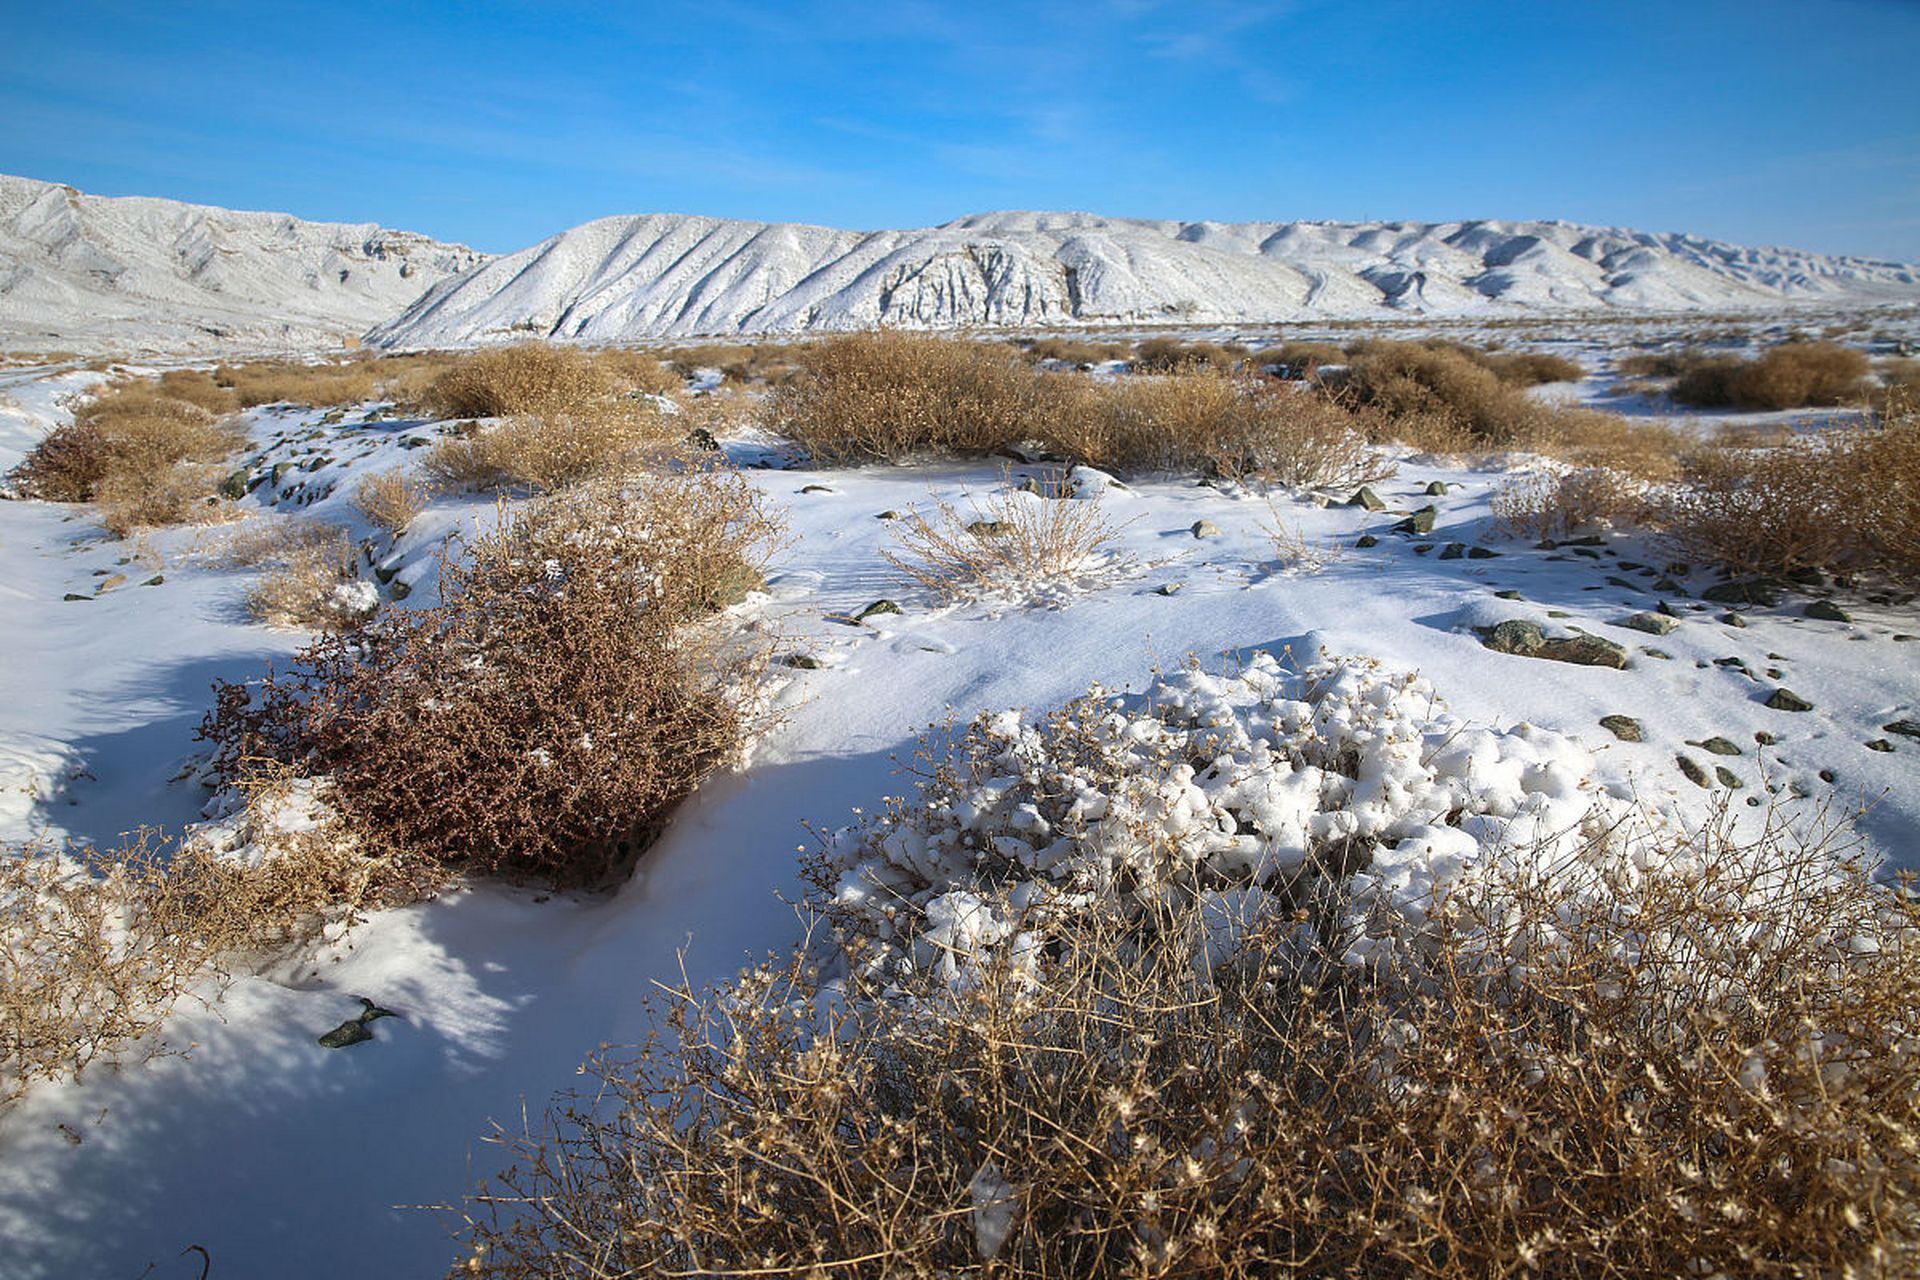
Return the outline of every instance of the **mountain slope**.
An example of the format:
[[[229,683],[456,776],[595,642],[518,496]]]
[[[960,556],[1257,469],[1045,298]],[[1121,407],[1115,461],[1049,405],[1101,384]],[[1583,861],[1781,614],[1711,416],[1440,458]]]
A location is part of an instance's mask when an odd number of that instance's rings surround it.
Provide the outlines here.
[[[0,348],[118,351],[148,349],[175,351],[246,346],[310,347],[336,344],[394,316],[425,289],[489,260],[471,249],[369,224],[312,223],[283,214],[239,212],[160,199],[93,197],[56,184],[0,174]]]
[[[1359,223],[1211,223],[1110,219],[1091,215],[1011,212],[977,215],[931,229],[863,232],[674,215],[644,215],[596,220],[438,285],[369,337],[387,345],[438,345],[531,335],[607,340],[666,336],[903,326],[1041,326],[1104,323],[1253,323],[1319,317],[1509,314],[1529,311],[1747,309],[1798,301],[1841,303],[1920,300],[1920,266],[1553,222]]]

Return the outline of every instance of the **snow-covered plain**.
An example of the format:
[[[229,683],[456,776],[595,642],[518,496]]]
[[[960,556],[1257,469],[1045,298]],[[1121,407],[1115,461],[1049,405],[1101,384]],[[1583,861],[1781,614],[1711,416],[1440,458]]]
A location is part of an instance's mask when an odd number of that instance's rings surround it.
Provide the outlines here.
[[[315,957],[237,982],[218,1005],[177,1015],[167,1040],[192,1052],[39,1088],[0,1118],[0,1273],[11,1278],[197,1276],[204,1247],[217,1277],[436,1274],[452,1256],[443,1218],[430,1211],[497,1167],[483,1134],[539,1110],[594,1047],[635,1038],[655,981],[712,981],[800,936],[798,847],[906,787],[896,768],[926,723],[1022,706],[1039,713],[1100,684],[1137,692],[1193,655],[1208,669],[1263,654],[1309,664],[1323,653],[1370,657],[1424,679],[1466,730],[1537,726],[1578,740],[1602,783],[1699,816],[1725,796],[1742,815],[1770,783],[1798,814],[1863,810],[1861,832],[1897,865],[1920,868],[1920,743],[1882,729],[1920,714],[1920,618],[1913,607],[1845,601],[1852,623],[1803,618],[1804,597],[1746,611],[1738,629],[1696,598],[1711,576],[1676,573],[1687,595],[1653,589],[1671,558],[1627,535],[1548,552],[1497,533],[1488,506],[1510,473],[1403,455],[1378,513],[1305,494],[1263,495],[1181,479],[1140,479],[1095,500],[1136,568],[1033,604],[994,598],[943,606],[901,580],[885,559],[899,527],[879,513],[989,498],[1036,469],[960,464],[822,471],[788,468],[776,442],[741,437],[726,444],[791,525],[792,540],[740,618],[780,630],[780,652],[813,655],[818,669],[785,668],[776,698],[785,718],[742,770],[713,779],[685,805],[630,884],[606,899],[475,884],[420,906],[380,913]],[[181,774],[213,679],[251,676],[304,638],[248,622],[242,603],[249,574],[210,567],[195,551],[221,530],[160,532],[134,543],[109,540],[79,509],[0,501],[0,839],[109,839],[138,824],[189,822],[207,795]],[[321,517],[374,537],[347,499],[357,477],[410,463],[437,424],[266,407],[248,415],[263,465],[295,464],[252,497],[255,521]],[[1596,632],[1629,648],[1626,670],[1574,666],[1490,652],[1473,629],[1513,619]],[[490,499],[436,502],[380,560],[419,602],[432,599],[434,547],[450,531],[493,516]],[[0,466],[52,425],[91,374],[15,375],[0,428]],[[335,1052],[315,1038],[359,1010],[360,995],[400,1014],[373,1024],[374,1042]],[[1664,598],[1682,620],[1659,638],[1616,625]],[[1274,524],[1328,553],[1319,568],[1275,548]],[[1743,784],[1703,790],[1678,772],[1682,754]],[[1437,506],[1431,538],[1390,532],[1406,512]],[[1635,717],[1646,740],[1623,743],[1598,724],[1607,715]],[[1814,704],[1799,714],[1763,705],[1784,684]],[[849,621],[884,596],[904,612]],[[1724,757],[1691,745],[1718,736],[1742,752]]]

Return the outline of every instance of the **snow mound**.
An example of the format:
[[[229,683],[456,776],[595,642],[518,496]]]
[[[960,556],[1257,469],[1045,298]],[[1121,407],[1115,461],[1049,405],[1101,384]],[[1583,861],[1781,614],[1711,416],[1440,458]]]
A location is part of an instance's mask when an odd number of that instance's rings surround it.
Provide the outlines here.
[[[1688,842],[1675,820],[1598,778],[1594,756],[1574,738],[1525,724],[1504,730],[1467,723],[1447,711],[1426,679],[1360,660],[1330,659],[1294,672],[1263,651],[1230,675],[1189,668],[1162,678],[1140,699],[1099,690],[1036,723],[1019,710],[981,715],[967,728],[953,756],[927,776],[918,793],[827,837],[810,872],[829,914],[846,933],[870,942],[867,964],[882,981],[929,968],[959,984],[990,954],[1033,966],[1064,922],[1117,899],[1143,909],[1198,899],[1223,956],[1237,932],[1276,911],[1333,902],[1348,965],[1383,965],[1399,946],[1420,946],[1422,926],[1454,889],[1489,870],[1547,869],[1579,886],[1585,866],[1598,893],[1680,858]]]
[[[1920,299],[1920,266],[1783,249],[1750,249],[1688,235],[1590,227],[1558,221],[1417,223],[1269,222],[1235,224],[1114,219],[1085,214],[1001,213],[967,217],[933,228],[865,232],[676,215],[622,216],[587,223],[440,284],[368,337],[387,346],[427,346],[548,337],[608,341],[690,335],[904,327],[1226,324],[1413,315],[1466,316],[1607,310],[1670,311],[1766,308],[1793,301],[1872,303]]]

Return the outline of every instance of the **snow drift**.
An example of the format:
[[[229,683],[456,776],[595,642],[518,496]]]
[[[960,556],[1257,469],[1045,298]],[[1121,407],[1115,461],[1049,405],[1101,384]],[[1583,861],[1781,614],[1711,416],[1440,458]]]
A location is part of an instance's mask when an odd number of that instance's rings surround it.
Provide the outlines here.
[[[1561,222],[1344,223],[1228,223],[1125,220],[1091,215],[1012,212],[971,216],[931,229],[863,232],[674,215],[598,219],[435,286],[369,338],[389,346],[442,345],[533,336],[611,341],[700,334],[769,333],[874,327],[1069,326],[1084,324],[1266,323],[1298,319],[1762,308],[1789,302],[1870,303],[1920,300],[1920,266],[1777,249],[1750,249],[1691,236],[1596,228]]]

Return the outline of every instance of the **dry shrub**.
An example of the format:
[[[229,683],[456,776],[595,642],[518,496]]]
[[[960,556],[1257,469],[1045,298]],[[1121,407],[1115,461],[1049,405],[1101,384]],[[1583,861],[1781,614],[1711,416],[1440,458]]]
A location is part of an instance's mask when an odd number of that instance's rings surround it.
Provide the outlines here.
[[[197,557],[214,567],[267,570],[247,594],[247,608],[253,619],[277,626],[339,630],[362,623],[379,605],[379,594],[373,584],[359,580],[357,552],[345,528],[327,521],[264,515],[245,522],[198,548]]]
[[[1878,427],[1829,430],[1766,449],[1711,449],[1690,457],[1684,482],[1669,489],[1656,517],[1683,557],[1714,562],[1733,572],[1780,573],[1809,567],[1838,572],[1878,572],[1906,581],[1920,580],[1920,415],[1909,414]]]
[[[1484,357],[1485,364],[1505,384],[1524,387],[1561,382],[1577,382],[1586,376],[1585,368],[1569,358],[1541,352],[1517,352],[1513,353],[1492,353]]]
[[[1690,437],[1661,423],[1634,421],[1617,415],[1563,407],[1542,416],[1533,433],[1522,443],[1530,450],[1583,467],[1604,467],[1648,482],[1676,479],[1695,444]]]
[[[1501,528],[1510,534],[1538,539],[1562,536],[1595,524],[1631,524],[1644,518],[1649,498],[1646,485],[1621,472],[1602,466],[1589,466],[1562,473],[1533,473],[1512,478],[1493,498],[1490,509]]]
[[[192,404],[217,417],[225,415],[244,407],[240,400],[229,387],[217,381],[214,375],[204,370],[191,369],[167,371],[158,378],[158,393],[166,397]]]
[[[348,406],[374,399],[378,390],[378,375],[374,361],[354,360],[323,363],[263,360],[219,367],[213,378],[231,391],[242,407],[282,403],[313,407]]]
[[[1064,457],[1108,469],[1154,472],[1203,470],[1232,479],[1254,475],[1288,486],[1348,488],[1390,475],[1393,469],[1368,446],[1369,422],[1338,405],[1266,379],[1241,377],[1198,366],[1171,375],[1131,377],[1108,383],[1076,383],[1074,397],[1047,430],[1045,442]]]
[[[1677,355],[1674,362],[1680,371],[1671,393],[1676,401],[1698,407],[1733,407],[1762,410],[1841,405],[1865,397],[1868,362],[1861,352],[1829,342],[1789,342],[1773,347],[1752,361],[1732,356]]]
[[[767,402],[767,424],[801,444],[819,463],[898,462],[920,453],[981,456],[1042,435],[1059,384],[1032,371],[1018,353],[1003,344],[886,330],[838,336],[821,341],[805,352],[803,373],[774,392]]]
[[[604,402],[616,391],[611,373],[581,349],[536,341],[508,347],[478,351],[456,358],[424,392],[424,407],[439,418],[479,418],[578,413]]]
[[[883,556],[910,581],[921,585],[942,601],[957,602],[993,596],[1028,602],[1057,602],[1071,592],[1109,583],[1132,572],[1135,562],[1111,549],[1123,528],[1108,521],[1097,498],[1074,499],[1060,477],[1040,483],[1041,492],[1004,491],[965,512],[947,502],[936,502],[933,517],[913,510],[893,526],[900,549],[884,551]]]
[[[608,348],[592,352],[590,357],[595,366],[605,373],[616,392],[638,392],[651,395],[667,395],[682,388],[684,380],[652,353],[628,348]]]
[[[1675,378],[1684,374],[1697,357],[1682,351],[1637,352],[1616,360],[1614,367],[1617,372],[1628,377],[1643,378]]]
[[[520,486],[552,491],[636,466],[673,439],[673,424],[652,404],[618,399],[573,410],[555,410],[537,415],[518,415],[479,427],[470,434],[441,437],[427,453],[422,466],[433,487],[447,490],[492,489]]]
[[[357,484],[352,495],[353,504],[372,524],[396,537],[402,534],[433,497],[432,487],[413,478],[404,468],[395,467],[366,477]]]
[[[765,655],[712,617],[712,609],[738,596],[777,536],[752,486],[734,472],[685,470],[637,479],[628,487],[586,486],[512,514],[442,556],[439,606],[384,612],[356,632],[322,637],[256,689],[225,684],[204,727],[229,779],[244,780],[252,760],[268,759],[330,777],[339,811],[368,846],[448,864],[581,885],[602,885],[626,870],[680,801],[709,773],[734,759],[759,714],[748,697]]]
[[[224,474],[220,461],[246,443],[243,432],[198,405],[163,393],[155,382],[114,383],[76,411],[74,423],[54,429],[22,462],[12,475],[23,494],[53,501],[99,503],[105,525],[121,535],[138,526],[183,523],[206,517],[217,502],[216,489]]]
[[[1036,339],[1026,345],[1024,349],[1029,359],[1036,361],[1058,361],[1081,369],[1107,362],[1129,360],[1133,350],[1130,344],[1116,341],[1100,342],[1083,339],[1056,336]]]
[[[495,1135],[513,1168],[465,1200],[464,1273],[510,1280],[648,1275],[1108,1277],[1347,1277],[1904,1275],[1920,1267],[1920,1064],[1910,1029],[1920,990],[1920,914],[1910,896],[1771,834],[1769,888],[1719,828],[1700,835],[1686,874],[1625,876],[1600,906],[1562,875],[1493,875],[1400,926],[1439,939],[1376,969],[1352,966],[1314,908],[1231,923],[1194,905],[1095,903],[1029,955],[1010,947],[955,981],[933,962],[871,980],[860,952],[767,965],[706,991],[672,989],[638,1049],[602,1052],[584,1068],[590,1087],[552,1106],[542,1126]]]
[[[1885,359],[1877,363],[1876,370],[1880,380],[1880,389],[1875,398],[1875,408],[1884,417],[1894,417],[1920,411],[1920,359],[1903,357]]]
[[[1275,368],[1280,376],[1291,379],[1311,379],[1318,368],[1324,365],[1343,365],[1347,359],[1347,352],[1333,343],[1309,341],[1289,341],[1255,352],[1249,359],[1255,368]]]
[[[183,999],[213,999],[228,965],[246,953],[281,950],[313,937],[328,919],[386,892],[388,868],[354,853],[332,829],[262,830],[255,826],[255,858],[233,859],[201,842],[168,843],[145,831],[124,847],[108,851],[86,848],[71,854],[43,846],[0,853],[0,1103],[14,1099],[33,1081],[75,1075],[95,1061],[116,1061],[133,1049],[149,1055],[168,1051],[154,1033]],[[273,803],[280,786],[265,778],[255,802]]]
[[[1248,351],[1238,343],[1220,343],[1201,341],[1184,341],[1170,337],[1154,337],[1141,340],[1135,348],[1132,363],[1136,372],[1161,373],[1205,367],[1230,372],[1248,359]]]
[[[1426,344],[1377,341],[1362,344],[1339,374],[1325,383],[1336,397],[1357,405],[1372,407],[1398,420],[1451,419],[1480,445],[1501,447],[1521,442],[1539,432],[1554,411],[1526,396],[1521,390],[1504,383],[1492,370],[1455,350]]]
[[[780,385],[790,380],[800,370],[802,359],[813,344],[806,342],[771,342],[755,344],[707,344],[668,349],[660,355],[680,378],[691,379],[702,369],[718,369],[726,383]]]

